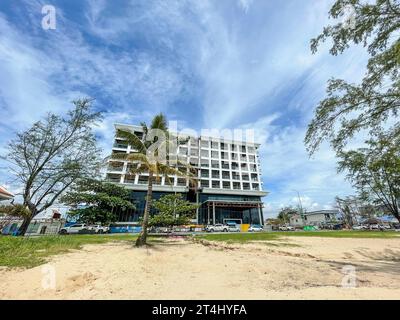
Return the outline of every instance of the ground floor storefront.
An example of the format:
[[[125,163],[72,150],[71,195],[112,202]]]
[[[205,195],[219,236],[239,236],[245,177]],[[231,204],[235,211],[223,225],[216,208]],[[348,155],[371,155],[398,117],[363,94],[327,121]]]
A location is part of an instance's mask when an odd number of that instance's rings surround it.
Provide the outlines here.
[[[199,205],[195,215],[195,223],[202,225],[233,223],[243,225],[262,225],[264,220],[263,215],[263,205],[260,197],[254,196],[233,195],[219,194],[210,194],[198,192],[194,194],[188,193],[182,193],[183,199]],[[118,222],[139,222],[143,215],[146,201],[146,191],[132,191],[132,201],[137,209],[129,210],[115,212]],[[171,193],[165,192],[153,192],[152,201],[162,198],[161,197]],[[151,214],[158,214],[153,206],[151,210]]]

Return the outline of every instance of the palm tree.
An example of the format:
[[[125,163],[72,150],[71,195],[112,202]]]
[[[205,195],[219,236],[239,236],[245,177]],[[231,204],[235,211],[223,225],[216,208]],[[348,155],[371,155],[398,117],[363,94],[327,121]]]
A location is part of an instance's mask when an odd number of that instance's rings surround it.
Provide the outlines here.
[[[136,151],[134,153],[111,156],[115,158],[123,159],[136,164],[129,167],[129,174],[133,175],[144,173],[149,173],[146,201],[142,224],[142,230],[136,241],[136,246],[141,246],[146,244],[149,215],[151,206],[153,187],[153,181],[158,182],[162,176],[170,183],[170,175],[188,178],[193,182],[195,179],[192,173],[192,168],[188,165],[176,160],[172,163],[171,158],[178,155],[169,155],[171,141],[165,116],[162,114],[158,114],[153,119],[149,129],[145,123],[141,123],[143,130],[143,139],[139,138],[136,134],[126,130],[117,130],[117,136],[126,139],[127,143]],[[160,139],[160,133],[164,138]],[[151,146],[152,152],[148,152]],[[154,148],[155,144],[158,147]]]

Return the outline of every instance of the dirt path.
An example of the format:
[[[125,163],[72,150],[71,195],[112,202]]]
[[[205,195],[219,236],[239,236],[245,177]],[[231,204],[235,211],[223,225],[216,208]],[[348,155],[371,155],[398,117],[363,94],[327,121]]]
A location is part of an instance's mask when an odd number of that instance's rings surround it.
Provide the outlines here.
[[[347,239],[290,237],[281,241],[240,245],[229,245],[218,243],[208,246],[181,240],[176,240],[160,243],[151,248],[137,249],[125,243],[117,243],[102,245],[88,245],[82,250],[54,257],[46,265],[27,270],[0,270],[0,299],[336,299],[400,299],[400,239]],[[342,288],[344,274],[342,268],[350,265],[355,268],[357,280],[355,288]],[[52,276],[54,270],[56,281],[53,289]]]

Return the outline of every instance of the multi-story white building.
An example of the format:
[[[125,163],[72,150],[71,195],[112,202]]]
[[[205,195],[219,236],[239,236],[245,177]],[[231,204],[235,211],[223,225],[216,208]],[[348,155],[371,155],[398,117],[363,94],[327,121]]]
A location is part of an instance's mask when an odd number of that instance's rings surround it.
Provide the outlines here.
[[[182,193],[189,201],[201,204],[198,210],[196,219],[199,224],[207,224],[224,223],[232,221],[242,224],[263,224],[262,202],[260,198],[267,194],[262,187],[260,164],[258,152],[259,144],[200,136],[202,137],[188,137],[187,142],[178,146],[178,152],[180,159],[188,163],[191,167],[196,169],[198,179],[195,186],[184,178],[173,176],[168,179],[162,178],[159,182],[155,182],[153,188],[153,198],[157,199],[166,193]],[[132,197],[136,204],[137,209],[131,213],[121,214],[119,220],[124,221],[137,221],[143,212],[148,180],[148,174],[134,175],[129,174],[129,168],[131,164],[125,161],[115,160],[111,158],[108,164],[106,175],[108,181],[120,184],[132,190]],[[113,147],[113,153],[128,153],[135,152],[125,140],[116,136]],[[139,137],[143,136],[142,126],[115,124],[116,129],[128,130],[134,133]]]

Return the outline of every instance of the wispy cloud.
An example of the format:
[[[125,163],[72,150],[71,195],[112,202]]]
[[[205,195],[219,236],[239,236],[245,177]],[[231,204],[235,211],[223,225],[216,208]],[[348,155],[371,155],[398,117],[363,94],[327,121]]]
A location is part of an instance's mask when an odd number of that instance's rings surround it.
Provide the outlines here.
[[[366,60],[357,48],[340,57],[331,57],[324,46],[318,54],[311,55],[308,41],[318,34],[328,21],[327,13],[332,1],[292,0],[278,2],[259,0],[216,1],[174,0],[169,1],[125,0],[118,3],[91,0],[75,2],[53,1],[57,11],[57,30],[43,31],[40,26],[42,1],[26,0],[17,7],[9,0],[3,2],[0,12],[0,108],[2,115],[0,122],[0,144],[3,148],[13,131],[24,128],[48,111],[63,112],[70,107],[70,101],[81,96],[94,96],[96,108],[105,112],[105,120],[96,130],[100,144],[107,152],[112,142],[112,122],[147,122],[155,112],[163,111],[173,120],[180,120],[179,127],[190,127],[198,131],[202,128],[255,128],[262,145],[261,151],[264,186],[271,193],[265,198],[267,214],[275,213],[281,205],[296,203],[296,191],[300,192],[305,205],[311,208],[323,208],[331,204],[335,195],[351,193],[351,189],[336,172],[334,155],[326,145],[310,160],[303,145],[305,130],[317,103],[324,95],[326,80],[333,76],[355,81],[360,77]],[[0,181],[8,181],[7,171],[3,170],[0,174]]]

